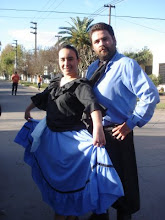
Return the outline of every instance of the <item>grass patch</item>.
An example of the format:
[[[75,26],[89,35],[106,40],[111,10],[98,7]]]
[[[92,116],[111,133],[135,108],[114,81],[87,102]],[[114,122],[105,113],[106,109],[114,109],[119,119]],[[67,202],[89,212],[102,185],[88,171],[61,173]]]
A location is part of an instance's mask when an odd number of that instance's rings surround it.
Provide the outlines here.
[[[41,88],[44,88],[48,87],[49,84],[43,83],[41,86]]]
[[[24,86],[28,86],[26,87],[32,86],[38,88],[38,87],[37,83],[33,83],[25,81],[20,81],[20,84]],[[41,86],[41,88],[45,89],[49,84],[43,83]]]
[[[165,103],[159,103],[156,105],[156,109],[165,109]]]
[[[34,84],[26,81],[20,81],[20,83],[21,85],[29,87],[30,86]]]

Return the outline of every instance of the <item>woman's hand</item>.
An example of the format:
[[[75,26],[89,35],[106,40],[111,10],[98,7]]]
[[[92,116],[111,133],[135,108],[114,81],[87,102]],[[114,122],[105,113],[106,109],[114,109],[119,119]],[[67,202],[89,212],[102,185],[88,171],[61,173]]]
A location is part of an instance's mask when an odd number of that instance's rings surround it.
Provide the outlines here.
[[[93,123],[93,145],[99,147],[101,147],[105,145],[106,143],[105,137],[102,124],[102,116],[101,111],[97,110],[95,112],[94,110],[91,114],[91,116]]]
[[[28,121],[30,121],[32,118],[30,114],[30,112],[34,107],[35,109],[35,105],[32,103],[26,108],[24,118]]]
[[[106,142],[104,133],[102,125],[98,126],[94,126],[93,129],[93,145],[99,147],[105,146]]]
[[[31,111],[27,110],[26,109],[24,117],[27,121],[31,121],[29,120],[32,119],[31,114],[30,116],[30,112]]]

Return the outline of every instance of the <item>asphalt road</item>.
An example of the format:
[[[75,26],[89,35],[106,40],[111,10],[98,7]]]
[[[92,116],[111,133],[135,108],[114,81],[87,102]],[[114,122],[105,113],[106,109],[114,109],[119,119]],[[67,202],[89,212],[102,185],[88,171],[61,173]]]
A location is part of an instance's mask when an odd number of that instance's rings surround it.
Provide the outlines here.
[[[30,102],[30,97],[38,92],[37,89],[25,87],[19,85],[17,96],[11,96],[11,83],[6,81],[0,81],[0,103],[2,106],[2,114],[0,118],[0,210],[4,210],[4,215],[0,215],[0,219],[5,220],[53,220],[53,211],[43,202],[39,191],[31,177],[31,172],[29,167],[23,160],[24,149],[20,146],[13,142],[14,138],[21,127],[24,123],[24,111],[26,107]],[[141,199],[141,210],[133,215],[133,220],[165,220],[165,192],[164,188],[165,184],[165,110],[156,110],[152,120],[147,125],[140,129],[139,128],[135,129],[135,144],[138,168]],[[37,119],[42,119],[45,115],[44,111],[34,110],[31,115]],[[110,208],[110,220],[116,220],[116,212]],[[81,220],[85,220],[87,216],[81,216]]]

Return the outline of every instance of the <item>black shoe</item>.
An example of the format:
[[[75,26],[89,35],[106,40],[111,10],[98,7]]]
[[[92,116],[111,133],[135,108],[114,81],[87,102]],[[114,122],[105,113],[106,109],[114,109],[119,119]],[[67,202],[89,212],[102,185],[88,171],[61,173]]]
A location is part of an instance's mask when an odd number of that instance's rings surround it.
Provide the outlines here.
[[[126,214],[119,212],[117,212],[117,220],[129,220],[133,219],[131,218],[131,214]]]
[[[107,213],[101,214],[97,214],[93,213],[88,219],[89,220],[109,220],[109,216],[108,211]]]

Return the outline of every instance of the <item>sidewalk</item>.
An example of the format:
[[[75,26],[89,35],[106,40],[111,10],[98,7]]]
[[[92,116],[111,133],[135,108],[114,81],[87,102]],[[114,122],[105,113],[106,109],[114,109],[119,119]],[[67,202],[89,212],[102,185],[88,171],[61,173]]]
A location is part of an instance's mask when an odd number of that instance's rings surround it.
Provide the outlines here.
[[[153,117],[149,123],[142,128],[135,128],[135,145],[137,160],[138,169],[141,201],[141,208],[139,212],[135,214],[133,220],[163,220],[165,217],[165,210],[164,206],[165,202],[165,192],[164,188],[165,184],[165,129],[165,110],[156,110]]]

